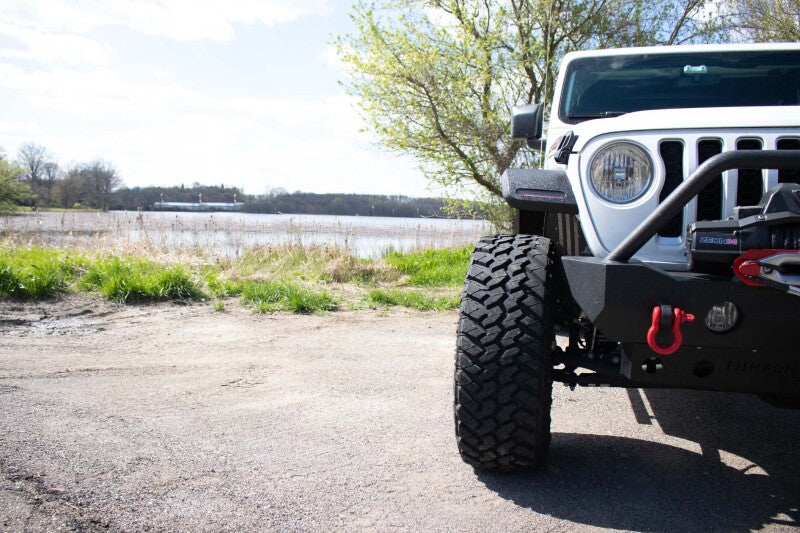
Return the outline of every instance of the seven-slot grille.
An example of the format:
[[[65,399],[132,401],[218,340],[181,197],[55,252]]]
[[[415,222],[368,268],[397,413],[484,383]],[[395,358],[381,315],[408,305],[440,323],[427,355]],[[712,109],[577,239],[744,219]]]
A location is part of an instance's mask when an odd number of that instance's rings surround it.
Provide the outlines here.
[[[683,228],[694,220],[720,220],[732,215],[734,206],[756,205],[766,190],[778,183],[800,183],[800,169],[773,171],[757,169],[739,169],[729,171],[718,176],[706,187],[700,193],[696,199],[693,212],[686,210],[672,219],[658,234],[662,237],[681,237]],[[687,155],[696,161],[689,161],[689,167],[695,168],[710,158],[728,149],[745,150],[775,149],[782,150],[800,150],[800,137],[782,137],[765,142],[763,138],[755,136],[727,136],[721,137],[710,137],[697,140],[696,146],[692,146],[688,154],[686,144],[680,140],[664,140],[660,142],[659,150],[665,173],[665,181],[658,200],[663,201],[691,172],[685,172]]]

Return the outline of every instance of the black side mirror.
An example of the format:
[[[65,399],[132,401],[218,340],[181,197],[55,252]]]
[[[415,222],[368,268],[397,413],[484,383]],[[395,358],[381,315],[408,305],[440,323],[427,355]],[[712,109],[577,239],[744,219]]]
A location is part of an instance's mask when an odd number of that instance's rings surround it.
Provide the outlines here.
[[[536,149],[541,149],[542,145],[541,139],[543,131],[543,121],[544,107],[540,104],[530,104],[512,107],[511,116],[511,136],[513,139],[526,140],[529,147]]]

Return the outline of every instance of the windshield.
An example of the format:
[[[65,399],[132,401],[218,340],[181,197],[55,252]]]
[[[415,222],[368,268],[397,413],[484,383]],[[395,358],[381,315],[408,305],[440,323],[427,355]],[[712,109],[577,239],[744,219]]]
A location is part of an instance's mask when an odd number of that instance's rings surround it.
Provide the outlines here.
[[[570,123],[645,110],[679,108],[800,105],[800,50],[784,51],[753,51],[651,54],[582,58],[570,61],[565,77],[559,115],[562,121]]]

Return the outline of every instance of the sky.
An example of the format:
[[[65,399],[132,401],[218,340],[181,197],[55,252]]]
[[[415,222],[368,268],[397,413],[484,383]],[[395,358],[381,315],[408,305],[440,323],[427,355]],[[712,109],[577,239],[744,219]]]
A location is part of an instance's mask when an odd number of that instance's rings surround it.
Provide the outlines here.
[[[350,31],[349,0],[0,0],[0,145],[12,159],[22,143],[32,142],[46,146],[62,166],[99,158],[112,162],[126,186],[212,184],[241,187],[250,194],[262,194],[274,188],[310,192],[341,192],[437,196],[437,189],[429,190],[415,160],[381,148],[359,115],[355,103],[336,82],[346,77],[337,63],[332,37]]]

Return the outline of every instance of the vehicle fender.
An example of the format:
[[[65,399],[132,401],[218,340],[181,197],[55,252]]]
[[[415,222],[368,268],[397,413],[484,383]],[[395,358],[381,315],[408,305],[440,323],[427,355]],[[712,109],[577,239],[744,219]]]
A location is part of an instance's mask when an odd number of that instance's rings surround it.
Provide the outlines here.
[[[564,170],[524,169],[508,169],[503,174],[500,179],[503,198],[513,207],[522,210],[574,214],[578,214],[578,207],[567,174]]]

